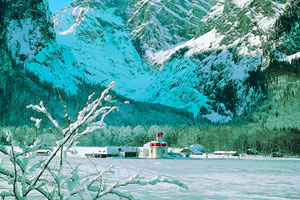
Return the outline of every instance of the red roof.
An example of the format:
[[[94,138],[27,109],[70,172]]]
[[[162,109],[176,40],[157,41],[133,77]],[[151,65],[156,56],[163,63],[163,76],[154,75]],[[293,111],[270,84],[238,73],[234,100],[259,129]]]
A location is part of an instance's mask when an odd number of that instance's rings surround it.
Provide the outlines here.
[[[157,142],[151,142],[150,144],[150,148],[152,146],[161,146],[161,143]]]
[[[167,145],[167,143],[163,142],[163,143],[152,141],[154,142],[152,142],[148,145],[151,147],[156,146],[161,147],[159,146],[166,147]]]

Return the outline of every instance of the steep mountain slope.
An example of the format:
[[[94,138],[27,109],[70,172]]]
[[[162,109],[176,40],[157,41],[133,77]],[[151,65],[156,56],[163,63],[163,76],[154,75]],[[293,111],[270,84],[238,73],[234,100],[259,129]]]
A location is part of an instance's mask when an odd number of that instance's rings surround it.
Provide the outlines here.
[[[25,2],[21,1],[0,1],[0,45],[1,43],[0,56],[0,125],[13,125],[18,126],[31,124],[30,117],[34,114],[25,107],[30,104],[37,104],[42,100],[49,111],[59,120],[66,123],[63,110],[65,105],[72,119],[76,114],[85,104],[88,95],[95,91],[98,95],[104,88],[95,84],[88,84],[84,81],[85,73],[70,49],[65,46],[57,44],[51,14],[49,11],[47,1],[42,1],[30,0]],[[151,105],[130,100],[131,104],[122,105],[122,102],[129,100],[115,93],[113,95],[117,101],[116,104],[120,106],[120,112],[116,113],[113,118],[108,118],[108,124],[116,125],[141,124],[153,123],[156,124],[179,124],[194,123],[188,113],[177,109],[166,107],[162,105]],[[47,126],[47,124],[43,119],[42,126]]]
[[[201,114],[213,121],[228,121],[234,117],[243,115],[253,108],[264,94],[263,84],[261,80],[261,72],[264,59],[263,52],[267,42],[268,35],[277,18],[284,10],[286,1],[236,1],[222,0],[217,3],[203,20],[211,30],[197,38],[194,38],[187,42],[168,50],[157,52],[154,56],[155,62],[163,67],[163,79],[155,82],[168,86],[159,91],[153,99],[155,101],[162,98],[167,91],[176,91],[177,97],[182,105],[188,105],[188,102],[193,102],[193,106],[188,109],[196,114],[201,110]],[[172,84],[165,81],[168,73],[177,78]],[[157,84],[152,87],[157,89]],[[204,94],[206,98],[200,95],[198,94]]]
[[[54,15],[58,44],[67,46],[75,57],[82,69],[81,73],[86,81],[90,83],[98,83],[106,85],[114,80],[118,82],[116,90],[120,95],[126,95],[131,98],[135,98],[143,94],[136,94],[146,85],[150,79],[150,75],[133,45],[126,27],[121,17],[115,14],[117,8],[111,8],[104,6],[102,2],[92,1],[75,1],[69,6]]]
[[[14,71],[12,68],[13,65],[19,65],[18,70],[22,67],[21,65],[26,59],[34,57],[35,52],[42,48],[43,44],[56,37],[51,23],[52,19],[50,14],[46,12],[47,1],[35,2],[11,1],[0,1],[0,46],[1,44],[0,53],[0,61],[1,65],[0,72],[0,88],[2,91],[5,89],[7,80],[13,75]]]
[[[265,52],[270,55],[270,63],[269,68],[265,71],[266,81],[268,88],[268,94],[265,102],[257,108],[253,114],[253,121],[263,128],[268,128],[272,130],[279,129],[285,130],[292,129],[299,129],[300,110],[299,109],[299,97],[300,93],[299,88],[300,80],[299,76],[300,68],[300,61],[299,57],[300,47],[300,42],[299,37],[300,31],[299,27],[300,21],[300,0],[290,1],[286,6],[285,10],[277,20],[270,36],[269,50]]]
[[[32,1],[26,2],[16,1],[2,4],[0,31],[2,48],[0,57],[1,66],[1,93],[12,95],[10,89],[17,87],[12,81],[8,87],[8,77],[13,77],[17,74],[32,89],[24,95],[31,94],[37,90],[44,94],[44,89],[51,91],[45,96],[57,103],[56,90],[60,90],[66,100],[79,95],[79,99],[68,103],[73,113],[76,110],[72,104],[82,102],[92,85],[106,85],[113,80],[117,81],[116,98],[123,99],[118,94],[135,101],[154,103],[173,115],[182,116],[166,106],[182,109],[192,113],[198,119],[206,118],[213,122],[226,122],[249,114],[266,94],[267,90],[263,72],[271,66],[298,66],[298,59],[288,62],[299,55],[299,30],[298,1],[276,0],[257,1],[251,0],[203,0],[199,1],[187,0],[130,0],[122,1],[76,0],[53,16],[55,32],[46,1]],[[281,33],[281,28],[287,21],[290,25]],[[139,108],[138,103],[127,109]],[[8,107],[1,110],[2,114],[8,111]],[[5,107],[6,98],[0,104]],[[289,18],[295,19],[291,24]],[[187,121],[190,115],[186,113]],[[19,89],[13,91],[18,94]],[[35,95],[35,102],[39,98]]]
[[[269,51],[271,59],[271,68],[279,68],[291,72],[298,73],[300,70],[300,37],[299,39],[300,31],[300,15],[299,17],[300,9],[300,0],[291,1],[287,6],[285,10],[276,22],[272,33],[270,37],[271,39]]]
[[[139,13],[132,11],[125,16],[120,14],[120,9],[124,7],[124,4],[95,1],[74,1],[71,5],[60,11],[54,15],[55,27],[57,35],[57,42],[61,45],[68,47],[72,52],[80,66],[83,79],[88,82],[106,84],[114,79],[119,83],[115,91],[127,97],[137,100],[158,103],[169,106],[187,110],[197,115],[200,107],[203,103],[200,93],[195,90],[191,91],[193,94],[193,100],[189,99],[181,100],[179,96],[183,92],[182,88],[178,91],[174,90],[170,92],[166,91],[158,98],[159,90],[169,90],[168,85],[178,81],[179,78],[173,77],[173,79],[167,78],[168,84],[160,84],[163,77],[172,77],[172,73],[166,74],[143,62],[143,58],[138,52],[139,49],[145,49],[144,45],[153,46],[152,40],[143,40],[143,36],[139,37],[142,42],[137,47],[136,39],[132,40],[130,35],[138,30],[132,26],[133,20],[138,20],[133,15]],[[187,1],[181,3],[190,7],[191,17],[195,17],[192,9],[195,4]],[[161,8],[152,12],[146,9],[152,17],[162,15]],[[155,38],[163,46],[168,44],[162,42],[169,36],[164,35]],[[127,6],[127,10],[135,8],[135,2],[129,2]],[[180,31],[166,23],[170,32]],[[199,20],[205,15],[203,10],[199,15]],[[175,20],[177,15],[165,17]],[[149,6],[155,6],[154,2],[149,1]],[[190,37],[190,36],[181,37],[181,41]],[[151,39],[151,34],[148,32],[142,34],[148,35]],[[193,25],[195,33],[198,26]],[[154,30],[160,32],[160,27]],[[127,27],[132,28],[130,33]],[[137,11],[143,13],[144,9]],[[157,26],[162,26],[161,21]],[[185,29],[181,26],[181,32]],[[159,5],[164,5],[162,1]],[[168,8],[163,6],[164,10]],[[204,5],[208,6],[209,2]],[[204,3],[201,1],[199,5]],[[190,91],[185,92],[190,93]]]
[[[146,58],[150,60],[154,53],[160,50],[165,50],[173,47],[194,37],[199,30],[205,25],[201,20],[204,16],[206,16],[212,6],[216,2],[213,0],[203,0],[199,1],[193,0],[142,0],[130,0],[129,4],[127,24],[131,31],[132,38],[134,38],[136,47],[141,50],[140,53],[142,56],[146,54]]]
[[[37,87],[36,79],[32,77],[27,77],[26,73],[24,70],[24,62],[29,59],[33,58],[38,51],[43,48],[44,44],[54,39],[55,35],[52,24],[51,25],[52,19],[50,13],[47,12],[48,8],[48,4],[47,1],[23,1],[1,1],[0,6],[0,56],[0,117],[1,124],[4,124],[10,121],[21,120],[23,114],[20,113],[20,110],[24,110],[24,103],[31,97],[33,93],[40,93],[40,97],[47,93],[51,93],[51,91],[41,91],[42,87]]]
[[[44,0],[40,1],[32,1],[28,2],[20,1],[1,1],[1,44],[7,45],[10,50],[11,56],[17,63],[21,63],[21,61],[25,61],[26,59],[34,57],[34,53],[41,49],[45,43],[55,38],[55,34],[53,29],[51,16],[47,9],[48,9],[48,2]]]
[[[203,116],[212,121],[227,121],[244,114],[251,110],[264,95],[265,90],[261,78],[261,70],[268,65],[268,56],[264,56],[264,52],[267,47],[268,37],[276,20],[284,10],[286,1],[282,0],[255,1],[249,0],[240,1],[222,0],[216,2],[212,1],[126,1],[122,3],[93,1],[84,1],[74,1],[71,5],[54,16],[58,42],[68,47],[79,61],[84,73],[84,79],[88,82],[105,83],[113,79],[117,80],[121,85],[115,90],[123,95],[136,100],[159,103],[165,105],[187,110],[197,116]],[[128,12],[122,13],[124,9]],[[146,62],[142,61],[146,58]]]

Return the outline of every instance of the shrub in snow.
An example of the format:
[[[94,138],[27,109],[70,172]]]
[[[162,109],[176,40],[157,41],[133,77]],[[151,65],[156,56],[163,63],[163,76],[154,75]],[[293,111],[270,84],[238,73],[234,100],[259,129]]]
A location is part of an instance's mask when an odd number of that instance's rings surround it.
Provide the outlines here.
[[[117,189],[130,185],[154,185],[158,183],[171,183],[183,188],[187,189],[187,186],[180,182],[175,180],[170,180],[163,177],[156,177],[150,180],[144,180],[138,175],[132,176],[127,180],[121,181],[119,180],[115,183],[106,180],[104,176],[110,173],[114,173],[112,165],[100,171],[97,169],[95,173],[91,173],[87,176],[81,177],[78,171],[79,165],[71,166],[67,159],[67,151],[71,150],[79,138],[98,129],[102,129],[106,126],[104,119],[108,114],[117,109],[117,107],[104,105],[105,101],[113,102],[110,95],[108,95],[109,90],[116,84],[113,81],[102,93],[100,97],[89,103],[78,113],[77,120],[64,128],[59,124],[47,110],[42,102],[38,105],[29,105],[27,107],[43,114],[52,124],[63,138],[56,142],[56,147],[52,149],[45,147],[39,139],[35,141],[31,146],[26,143],[22,144],[16,141],[11,131],[7,129],[2,130],[6,136],[9,147],[0,146],[0,150],[11,163],[11,167],[5,169],[0,162],[0,179],[5,180],[12,187],[7,191],[2,191],[0,195],[4,200],[7,196],[16,199],[31,199],[33,194],[40,195],[40,199],[68,199],[72,198],[87,199],[98,199],[108,194],[117,196],[122,199],[135,199],[130,195],[122,193]],[[42,120],[31,117],[37,128],[39,128],[39,124]],[[36,158],[36,155],[51,152],[49,156]],[[56,157],[60,157],[60,165],[54,162]],[[93,96],[89,96],[89,101],[92,97]],[[68,118],[67,112],[66,117]]]

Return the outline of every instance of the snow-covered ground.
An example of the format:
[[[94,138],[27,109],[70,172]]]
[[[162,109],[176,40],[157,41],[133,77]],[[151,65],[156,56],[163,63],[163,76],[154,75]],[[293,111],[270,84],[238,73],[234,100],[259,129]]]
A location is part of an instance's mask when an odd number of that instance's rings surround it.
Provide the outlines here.
[[[144,187],[140,186],[133,186],[122,188],[121,192],[133,195],[137,199],[187,199],[191,200],[202,199],[299,199],[300,183],[299,185],[300,169],[300,160],[255,160],[221,159],[128,159],[108,158],[104,159],[94,158],[70,157],[69,161],[73,166],[80,162],[79,173],[83,175],[95,171],[95,167],[101,169],[110,165],[114,166],[116,173],[107,177],[111,181],[122,180],[127,179],[129,175],[139,174],[146,179],[150,179],[155,176],[160,175],[166,176],[170,179],[176,179],[188,185],[189,190],[179,189],[175,186],[161,183],[157,185]],[[1,178],[0,183],[0,190],[10,187],[3,183]],[[96,148],[85,148],[78,152],[86,152],[96,150]],[[117,199],[113,196],[108,196],[102,199]]]
[[[296,160],[300,161],[300,158],[298,157],[272,157],[270,156],[254,155],[241,154],[238,156],[232,156],[218,155],[208,154],[207,158],[205,153],[202,155],[191,155],[191,158],[198,159],[231,159],[248,160]]]

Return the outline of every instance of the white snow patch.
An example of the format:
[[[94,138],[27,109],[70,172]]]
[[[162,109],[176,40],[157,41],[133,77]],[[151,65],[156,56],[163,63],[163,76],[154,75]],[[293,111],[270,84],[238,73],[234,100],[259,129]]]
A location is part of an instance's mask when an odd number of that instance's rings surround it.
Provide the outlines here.
[[[249,4],[252,0],[232,0],[233,3],[240,8],[243,8]]]
[[[57,33],[60,35],[66,35],[75,32],[77,27],[79,26],[81,22],[85,20],[85,15],[89,10],[89,8],[84,8],[79,6],[75,7],[74,8],[70,6],[63,10],[66,12],[60,19],[61,19],[67,14],[66,16],[68,17],[67,22],[69,23],[61,24],[59,26],[64,28],[64,30]],[[63,20],[55,19],[54,22],[57,23],[58,23],[59,20],[59,23],[64,22]],[[71,26],[68,25],[71,24]],[[58,24],[54,24],[56,25]]]
[[[249,36],[248,40],[250,45],[255,46],[260,46],[261,44],[260,36],[256,35],[255,35],[251,33]]]
[[[279,17],[281,13],[285,10],[286,4],[283,3],[283,4],[276,2],[272,2],[275,7],[276,8],[274,8],[276,12],[275,15],[277,17]]]
[[[300,58],[300,52],[296,53],[292,55],[283,57],[284,58],[279,59],[279,61],[283,61],[287,62],[292,63],[292,60],[299,58]]]
[[[217,17],[222,15],[224,8],[224,6],[225,0],[219,0],[212,8],[211,6],[210,12],[206,15],[208,16],[202,17],[204,18],[200,21],[207,22],[208,20],[209,19],[213,19]]]
[[[224,36],[218,34],[216,30],[217,29],[214,29],[196,39],[194,38],[169,50],[164,50],[154,53],[151,51],[147,51],[146,53],[149,58],[154,62],[152,63],[161,64],[162,64],[170,58],[172,54],[173,54],[180,49],[187,47],[190,50],[184,55],[189,56],[191,56],[196,53],[199,52],[209,50],[214,50],[220,48],[220,43],[224,37]]]
[[[7,39],[8,45],[9,45],[12,52],[13,57],[17,59],[18,53],[19,55],[23,54],[31,58],[33,57],[36,50],[36,49],[32,48],[42,39],[42,35],[40,32],[39,27],[34,27],[34,22],[30,19],[25,19],[19,22],[16,20],[11,20],[9,26],[8,24]]]
[[[258,23],[259,28],[263,30],[264,31],[266,31],[271,28],[274,24],[276,20],[276,18],[272,17],[273,18],[269,17],[267,17],[263,16],[260,12],[256,17],[255,21],[259,22]]]

